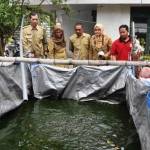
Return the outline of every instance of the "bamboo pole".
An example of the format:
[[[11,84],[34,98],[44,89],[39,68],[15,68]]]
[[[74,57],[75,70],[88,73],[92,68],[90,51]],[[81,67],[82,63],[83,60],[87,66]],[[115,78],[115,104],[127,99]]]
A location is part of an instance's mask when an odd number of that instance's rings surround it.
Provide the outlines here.
[[[34,63],[49,64],[53,65],[57,64],[68,65],[105,65],[122,66],[150,66],[150,61],[120,61],[104,60],[81,60],[65,59],[67,60],[59,59],[49,59],[33,58],[16,57],[0,57],[0,62],[11,62],[18,63],[22,62],[27,63]]]
[[[26,76],[25,67],[25,63],[23,62],[21,62],[21,71],[22,81],[23,95],[23,100],[28,100],[27,85]],[[23,15],[21,24],[20,35],[20,58],[23,58],[23,43],[22,45],[23,37],[23,27],[24,17],[26,16]]]
[[[135,24],[133,20],[131,24],[132,25],[131,30],[132,28],[131,34],[132,32],[131,36],[132,40],[132,47],[129,58],[130,62],[131,60],[131,54],[133,54],[135,49],[135,44],[136,40],[135,33]]]

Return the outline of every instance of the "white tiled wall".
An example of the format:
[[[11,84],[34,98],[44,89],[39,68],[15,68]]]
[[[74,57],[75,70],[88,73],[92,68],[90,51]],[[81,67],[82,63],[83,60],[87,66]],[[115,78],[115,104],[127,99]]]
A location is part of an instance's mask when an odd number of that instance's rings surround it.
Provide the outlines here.
[[[99,5],[97,8],[97,23],[100,23],[104,25],[105,31],[108,35],[112,37],[113,41],[114,40],[119,36],[118,32],[118,28],[121,24],[125,24],[129,25],[130,23],[130,6],[128,5],[123,5],[125,6],[121,5]]]

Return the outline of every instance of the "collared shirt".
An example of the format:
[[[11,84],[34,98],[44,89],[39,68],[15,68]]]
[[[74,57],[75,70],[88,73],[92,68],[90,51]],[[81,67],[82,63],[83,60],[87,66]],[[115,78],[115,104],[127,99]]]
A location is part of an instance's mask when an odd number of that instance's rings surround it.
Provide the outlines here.
[[[51,58],[56,59],[66,59],[66,46],[61,44],[56,44],[51,37],[48,42],[48,52],[49,50],[48,54],[48,58],[50,58],[53,59]]]
[[[129,58],[131,54],[132,44],[131,39],[129,39],[129,40],[125,42],[126,41],[120,41],[122,40],[118,39],[117,40],[113,42],[111,50],[111,55],[115,55],[116,56],[116,60],[127,60],[131,59]]]
[[[38,25],[37,26],[36,28],[32,28],[32,26],[30,25],[26,26],[23,29],[23,46],[24,52],[32,52],[35,56],[36,57],[43,57],[44,55],[44,50],[46,50],[47,44],[46,33],[42,27]]]
[[[91,54],[90,55],[90,59],[95,59],[93,60],[99,59],[98,53],[101,51],[105,52],[103,53],[108,53],[110,50],[112,45],[112,41],[111,38],[106,35],[102,35],[97,37],[98,36],[93,35],[90,40],[90,50]]]
[[[53,38],[50,38],[48,41],[48,51],[47,58],[54,59],[66,59],[67,58],[66,49],[66,45],[65,41],[57,42],[59,43],[54,42]],[[58,64],[55,66],[63,67],[63,68],[68,66],[62,64]]]
[[[86,33],[83,33],[83,35],[79,37],[75,34],[73,34],[70,38],[70,44],[72,45],[71,48],[73,52],[73,59],[79,59],[83,60],[84,59],[88,59],[89,57],[89,49],[90,35]]]

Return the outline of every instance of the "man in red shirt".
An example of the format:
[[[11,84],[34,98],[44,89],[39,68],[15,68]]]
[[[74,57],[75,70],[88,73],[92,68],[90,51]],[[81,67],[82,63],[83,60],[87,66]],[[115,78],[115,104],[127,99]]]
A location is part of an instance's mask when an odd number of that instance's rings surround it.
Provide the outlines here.
[[[132,45],[132,41],[129,35],[129,29],[127,25],[121,25],[119,28],[119,32],[120,36],[119,39],[115,40],[112,45],[111,52],[111,60],[130,60]]]

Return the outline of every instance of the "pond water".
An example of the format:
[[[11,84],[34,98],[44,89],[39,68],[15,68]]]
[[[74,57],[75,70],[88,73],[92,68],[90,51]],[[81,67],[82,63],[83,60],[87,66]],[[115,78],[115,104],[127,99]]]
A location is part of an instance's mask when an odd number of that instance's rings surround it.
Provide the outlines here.
[[[141,150],[140,145],[139,139],[131,117],[128,112],[126,105],[112,105],[104,104],[93,102],[86,102],[78,103],[77,101],[69,100],[55,100],[47,99],[45,100],[35,100],[26,102],[22,106],[15,110],[3,116],[0,120],[0,150]]]

